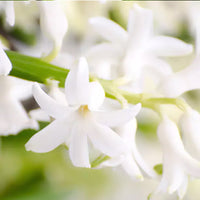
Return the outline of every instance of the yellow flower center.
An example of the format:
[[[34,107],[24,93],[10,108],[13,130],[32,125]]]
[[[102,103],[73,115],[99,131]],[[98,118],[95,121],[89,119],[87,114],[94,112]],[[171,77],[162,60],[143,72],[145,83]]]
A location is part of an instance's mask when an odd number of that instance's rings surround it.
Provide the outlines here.
[[[89,111],[88,105],[84,105],[80,106],[80,108],[78,110],[81,115],[85,117],[88,113]]]

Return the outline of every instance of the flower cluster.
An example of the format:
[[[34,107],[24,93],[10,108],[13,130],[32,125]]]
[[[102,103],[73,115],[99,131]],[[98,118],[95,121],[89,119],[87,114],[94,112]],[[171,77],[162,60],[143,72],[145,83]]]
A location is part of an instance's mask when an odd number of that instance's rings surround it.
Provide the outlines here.
[[[41,153],[48,152],[63,144],[68,148],[70,160],[74,166],[90,168],[114,167],[121,166],[126,173],[133,178],[142,181],[145,177],[161,181],[151,196],[161,192],[167,192],[171,194],[176,192],[181,199],[186,194],[189,176],[200,178],[200,114],[190,106],[182,96],[185,92],[200,88],[200,41],[200,35],[198,25],[196,29],[195,57],[189,66],[175,73],[166,58],[185,56],[193,53],[193,46],[176,38],[154,34],[153,27],[154,20],[152,11],[135,4],[129,14],[127,31],[112,20],[101,17],[96,17],[89,19],[89,25],[96,35],[97,39],[99,35],[103,42],[94,45],[82,53],[78,61],[72,59],[71,65],[64,84],[64,89],[59,88],[59,82],[52,80],[51,74],[46,82],[50,89],[47,95],[40,84],[19,80],[8,75],[12,69],[12,64],[5,52],[4,44],[0,44],[0,81],[1,85],[0,112],[0,135],[16,134],[26,128],[32,128],[38,130],[25,145],[26,150]],[[145,160],[137,147],[136,139],[137,123],[136,117],[143,108],[148,108],[157,113],[160,118],[160,123],[157,129],[157,134],[161,147],[163,157],[162,168],[163,173],[160,177],[149,163]],[[43,34],[53,42],[53,48],[49,54],[39,58],[46,62],[55,62],[54,58],[59,57],[65,35],[68,30],[68,22],[60,2],[55,1],[49,2],[37,2],[40,13],[40,25]],[[15,90],[25,85],[32,88],[32,94],[40,108],[32,111],[28,115],[20,101],[25,94],[17,95]],[[13,2],[2,2],[2,7],[5,7],[6,20],[12,27],[14,24],[14,11]],[[172,119],[167,111],[172,108],[174,113],[179,109],[177,120]],[[39,131],[38,121],[49,121],[49,125]],[[94,167],[93,156],[93,151],[97,151],[99,157],[95,157],[97,162]],[[107,102],[108,97],[114,99],[111,104]],[[24,74],[23,78],[29,80]],[[36,78],[36,82],[42,83]],[[120,106],[117,101],[121,102]]]

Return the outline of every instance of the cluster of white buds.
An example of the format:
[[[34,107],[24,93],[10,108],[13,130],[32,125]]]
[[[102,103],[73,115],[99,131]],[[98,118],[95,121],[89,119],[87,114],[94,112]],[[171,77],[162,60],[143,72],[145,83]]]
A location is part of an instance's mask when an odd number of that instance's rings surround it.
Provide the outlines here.
[[[58,87],[59,83],[55,80],[50,81],[50,90],[49,95],[43,91],[38,83],[34,83],[32,93],[40,108],[31,112],[30,117],[20,103],[20,98],[16,98],[13,84],[16,80],[8,76],[12,68],[12,64],[3,49],[3,45],[0,46],[0,126],[0,135],[16,134],[21,130],[28,128],[39,129],[37,121],[43,116],[50,124],[32,136],[25,146],[27,151],[42,153],[51,151],[60,145],[66,145],[69,150],[69,156],[74,166],[88,168],[93,167],[91,156],[93,149],[97,150],[102,159],[95,167],[99,168],[107,166],[112,167],[121,166],[128,175],[135,179],[142,180],[146,177],[157,180],[161,179],[160,184],[153,194],[160,192],[177,193],[181,199],[186,194],[189,176],[200,178],[200,114],[189,106],[181,96],[185,92],[196,89],[200,89],[200,57],[199,52],[200,34],[197,28],[196,47],[196,55],[191,65],[178,72],[174,73],[170,65],[163,57],[174,57],[187,55],[192,53],[193,49],[192,45],[172,37],[153,34],[153,12],[134,4],[129,15],[127,31],[111,20],[101,17],[90,18],[89,23],[92,27],[106,42],[96,44],[84,53],[77,63],[71,66],[65,81],[65,87],[63,91]],[[161,118],[157,133],[162,148],[163,158],[163,172],[161,178],[156,172],[144,159],[138,149],[135,138],[137,129],[137,122],[136,117],[143,107],[149,108],[156,112]],[[68,21],[58,1],[43,1],[38,3],[40,11],[40,21],[41,29],[45,35],[53,41],[54,47],[50,54],[40,59],[50,62],[56,57],[60,50],[68,27]],[[182,111],[177,123],[169,117],[162,107],[163,103],[167,107],[175,106]],[[6,2],[5,7],[6,18],[10,25],[14,25],[13,2]],[[106,109],[105,103],[106,99],[105,94],[110,95],[121,103],[122,107]],[[92,75],[90,76],[89,69]]]

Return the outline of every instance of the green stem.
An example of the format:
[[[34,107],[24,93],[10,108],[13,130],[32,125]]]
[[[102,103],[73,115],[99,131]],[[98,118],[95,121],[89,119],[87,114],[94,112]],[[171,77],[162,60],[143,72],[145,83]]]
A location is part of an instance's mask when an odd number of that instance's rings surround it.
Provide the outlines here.
[[[51,79],[59,81],[59,86],[64,87],[66,78],[69,72],[69,70],[53,65],[42,60],[34,57],[23,55],[19,53],[12,51],[6,51],[7,54],[13,66],[12,70],[10,73],[10,75],[27,80],[31,81],[35,81],[41,83],[46,84],[48,79]],[[151,108],[156,111],[159,105],[168,104],[174,105],[185,111],[187,105],[182,99],[170,98],[152,98],[147,94],[136,94],[122,90],[118,88],[118,84],[116,84],[115,80],[105,80],[90,76],[90,80],[97,80],[100,82],[104,89],[107,97],[118,100],[123,105],[127,103],[134,104],[141,103],[143,107]]]

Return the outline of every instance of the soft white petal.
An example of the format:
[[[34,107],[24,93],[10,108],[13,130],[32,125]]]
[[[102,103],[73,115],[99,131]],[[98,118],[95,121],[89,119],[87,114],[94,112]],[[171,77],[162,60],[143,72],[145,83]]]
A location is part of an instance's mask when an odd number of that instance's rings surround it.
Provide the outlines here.
[[[99,34],[105,39],[109,41],[114,43],[118,43],[122,44],[126,42],[127,38],[127,34],[125,30],[116,23],[110,20],[103,17],[94,17],[89,20],[89,22],[93,27],[95,31]]]
[[[142,157],[137,148],[136,144],[135,135],[136,135],[137,123],[136,118],[134,118],[128,122],[124,125],[117,128],[116,131],[123,139],[130,148],[131,153],[132,151],[132,156],[139,166],[148,176],[152,177],[156,177],[156,174],[154,170],[149,166],[147,164]]]
[[[68,27],[67,19],[66,18],[65,14],[62,9],[58,2],[54,1],[39,1],[38,4],[40,8],[40,20],[41,28],[45,35],[54,41],[56,46],[60,46],[62,45],[62,41],[67,31]]]
[[[148,176],[153,178],[157,177],[157,175],[153,169],[153,168],[150,167],[145,161],[138,150],[135,143],[134,145],[133,143],[133,155],[135,159],[135,160],[139,166]]]
[[[186,175],[184,179],[185,180],[183,180],[181,185],[178,190],[178,195],[180,199],[184,199],[182,198],[184,197],[186,192],[187,192],[188,181],[188,177]]]
[[[182,160],[182,164],[187,174],[188,174],[197,178],[200,178],[200,162],[195,159],[192,157],[186,152],[184,153],[183,153],[180,155]]]
[[[0,43],[0,75],[8,75],[12,68],[12,65],[8,57],[4,51]]]
[[[7,23],[11,26],[14,26],[15,22],[15,15],[14,6],[14,2],[12,1],[7,1],[9,2],[5,2],[5,11],[6,19]]]
[[[72,135],[69,147],[69,152],[70,158],[74,166],[79,167],[83,167],[90,168],[89,155],[88,148],[87,137],[85,127],[77,123],[77,124],[73,126],[71,134],[73,134]]]
[[[186,92],[192,90],[196,89],[200,89],[200,78],[199,80],[200,72],[200,67],[199,69],[200,63],[200,57],[197,57],[192,63],[191,65],[180,71],[169,76],[168,76],[160,82],[158,89],[161,93],[167,97],[177,97]]]
[[[49,96],[42,90],[38,84],[34,84],[33,87],[33,95],[35,99],[39,105],[46,113],[54,118],[59,118],[64,116],[62,115],[65,115],[69,113],[69,108],[65,106],[63,106],[57,103],[54,99]]]
[[[111,129],[105,126],[96,123],[92,123],[91,121],[90,127],[88,132],[88,136],[96,149],[100,150],[103,153],[111,157],[119,156],[122,153],[126,151],[126,147],[122,139]]]
[[[31,110],[29,113],[29,116],[33,119],[39,121],[45,121],[49,122],[50,120],[49,114],[48,116],[42,109],[38,108],[38,109]]]
[[[65,86],[65,91],[68,103],[70,104],[68,105],[88,105],[89,101],[90,94],[89,83],[89,71],[87,62],[85,58],[81,58],[79,62],[79,65],[72,68],[69,73],[66,79]]]
[[[136,4],[134,4],[134,8],[130,11],[128,23],[128,31],[132,45],[131,43],[131,46],[139,45],[143,44],[146,40],[151,35],[153,28],[153,18],[152,11],[148,9],[145,9],[141,7]]]
[[[162,146],[164,153],[167,153],[168,149],[173,149],[174,154],[176,153],[180,154],[183,152],[185,152],[184,148],[179,132],[178,128],[175,123],[171,120],[169,119],[165,116],[164,118],[159,125],[157,131],[158,137]],[[172,137],[173,139],[173,140],[171,139]]]
[[[178,39],[172,37],[164,36],[157,36],[153,38],[152,38],[149,43],[148,46],[148,51],[158,56],[181,56],[186,55],[192,53],[193,49],[193,46],[190,44],[188,44]]]
[[[143,180],[143,177],[135,161],[131,155],[127,155],[125,160],[122,162],[122,166],[124,170],[125,170],[127,174],[133,178],[140,179],[138,180]]]
[[[46,127],[37,133],[33,136],[31,138],[26,144],[25,146],[27,151],[31,151],[39,153],[43,153],[51,151],[57,147],[61,144],[65,142],[66,138],[69,137],[70,131],[70,123],[67,123],[67,121],[64,117],[63,119],[59,119],[54,121]]]
[[[19,133],[22,130],[28,128],[38,129],[38,125],[36,121],[29,118],[25,110],[19,101],[13,97],[5,94],[1,97],[0,104],[0,135],[4,135],[15,134]]]
[[[200,114],[196,111],[192,109],[188,109],[181,117],[179,122],[181,130],[182,130],[183,140],[187,150],[191,153],[191,155],[198,159],[200,159],[200,136],[199,132],[200,128]]]
[[[88,105],[90,110],[96,110],[102,105],[105,98],[105,93],[103,88],[99,82],[91,82],[89,85],[90,92],[90,96],[89,103]]]
[[[98,122],[107,126],[113,127],[122,125],[123,124],[134,118],[139,112],[141,108],[141,104],[138,104],[130,108],[118,110],[112,111],[93,112],[93,114],[95,118]]]
[[[106,62],[110,64],[117,64],[117,58],[118,58],[122,55],[123,51],[123,48],[115,44],[109,43],[102,43],[94,46],[90,49],[87,52],[86,56],[89,62],[89,63],[94,65],[98,63],[96,62]]]

